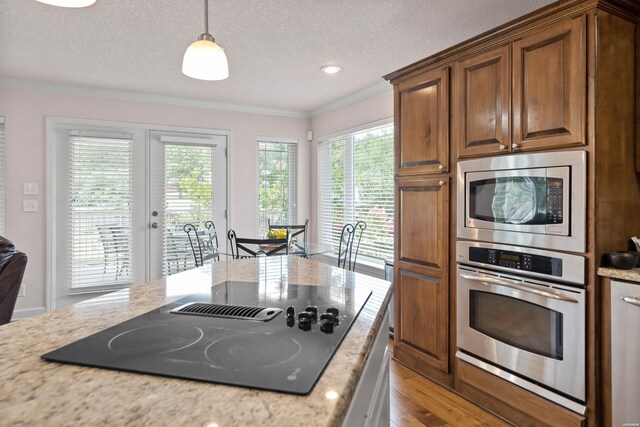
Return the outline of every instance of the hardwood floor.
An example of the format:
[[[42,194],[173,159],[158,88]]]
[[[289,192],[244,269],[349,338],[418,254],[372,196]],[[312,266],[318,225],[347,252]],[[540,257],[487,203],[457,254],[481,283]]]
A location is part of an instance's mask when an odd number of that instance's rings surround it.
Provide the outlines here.
[[[392,359],[390,367],[390,376],[391,390],[390,394],[391,406],[391,427],[418,427],[422,426],[435,427],[449,426],[454,427],[489,426],[501,427],[510,425],[441,386],[425,378]],[[393,344],[389,342],[390,350]]]

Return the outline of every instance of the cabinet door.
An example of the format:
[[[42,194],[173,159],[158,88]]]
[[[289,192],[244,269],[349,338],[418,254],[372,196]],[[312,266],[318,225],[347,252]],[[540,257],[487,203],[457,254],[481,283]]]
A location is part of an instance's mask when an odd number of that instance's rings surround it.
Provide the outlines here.
[[[515,42],[513,46],[514,57],[513,80],[513,150],[556,148],[585,144],[586,67],[585,16],[566,21]]]
[[[398,225],[396,237],[396,249],[398,256],[397,261],[401,263],[410,263],[418,267],[425,274],[440,277],[447,271],[448,259],[448,225],[449,193],[448,176],[434,179],[404,179],[400,178],[397,182],[396,194],[397,218]]]
[[[394,295],[396,319],[394,326],[394,356],[409,366],[423,373],[425,364],[447,374],[448,370],[449,309],[448,304],[449,297],[448,282],[448,238],[449,184],[447,176],[440,179],[399,179],[396,189],[397,205],[397,227],[396,243],[397,258],[395,272]]]
[[[510,46],[506,45],[457,63],[455,71],[456,91],[454,101],[454,110],[459,115],[455,123],[459,157],[483,155],[509,151],[511,144],[510,130],[511,70]]]
[[[396,86],[395,106],[396,128],[396,170],[399,175],[442,173],[448,169],[449,136],[449,68],[444,68],[426,72]]]

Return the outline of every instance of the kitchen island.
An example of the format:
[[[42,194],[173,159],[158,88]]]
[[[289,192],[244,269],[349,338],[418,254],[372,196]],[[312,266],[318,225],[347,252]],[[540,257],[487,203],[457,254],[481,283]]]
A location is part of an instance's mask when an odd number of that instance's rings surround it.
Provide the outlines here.
[[[390,287],[388,282],[294,256],[279,256],[216,263],[106,295],[35,317],[13,322],[0,328],[0,425],[106,425],[275,426],[303,425],[308,426],[362,425],[366,420],[379,419],[388,425],[388,353],[386,349]],[[277,288],[286,293],[287,285],[333,287],[338,291],[347,287],[357,292],[372,292],[310,394],[302,396],[247,388],[43,361],[41,355],[190,295],[206,293],[221,282],[253,282],[259,292],[271,292]]]

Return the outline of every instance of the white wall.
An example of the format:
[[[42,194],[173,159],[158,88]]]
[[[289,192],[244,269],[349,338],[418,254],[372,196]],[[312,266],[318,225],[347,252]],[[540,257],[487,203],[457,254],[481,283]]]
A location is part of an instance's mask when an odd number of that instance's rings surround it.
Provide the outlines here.
[[[103,97],[0,85],[0,116],[5,116],[6,136],[6,219],[5,236],[14,242],[17,248],[27,254],[29,259],[24,279],[25,296],[19,297],[16,307],[17,312],[35,312],[45,306],[46,215],[45,124],[47,116],[124,122],[157,125],[192,127],[231,131],[229,169],[230,185],[230,211],[229,226],[250,234],[255,233],[257,205],[256,194],[256,136],[292,138],[299,140],[299,171],[298,218],[311,217],[311,175],[305,171],[311,155],[310,145],[306,138],[306,132],[310,127],[310,119],[209,109],[140,101],[132,101]],[[22,213],[22,200],[35,198],[21,194],[24,182],[38,183],[40,192],[37,198],[40,210],[36,213]]]
[[[393,117],[393,91],[390,85],[389,89],[375,95],[322,115],[313,117],[311,121],[311,126],[314,136],[311,151],[311,204],[310,241],[318,241],[318,202],[317,191],[318,187],[317,176],[317,147],[318,141],[329,135],[343,132],[347,133],[351,129],[370,123]]]

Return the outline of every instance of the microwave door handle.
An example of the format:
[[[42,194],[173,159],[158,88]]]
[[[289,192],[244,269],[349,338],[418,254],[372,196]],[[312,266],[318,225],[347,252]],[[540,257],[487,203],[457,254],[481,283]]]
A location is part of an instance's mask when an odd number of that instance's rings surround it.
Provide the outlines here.
[[[532,288],[514,281],[509,280],[486,277],[473,276],[461,273],[460,276],[465,279],[472,281],[479,282],[486,286],[490,283],[491,284],[500,285],[545,297],[573,303],[578,303],[577,299],[567,296],[559,291],[551,292]]]
[[[622,299],[624,302],[629,303],[636,306],[640,306],[640,298],[628,296],[623,296]]]

